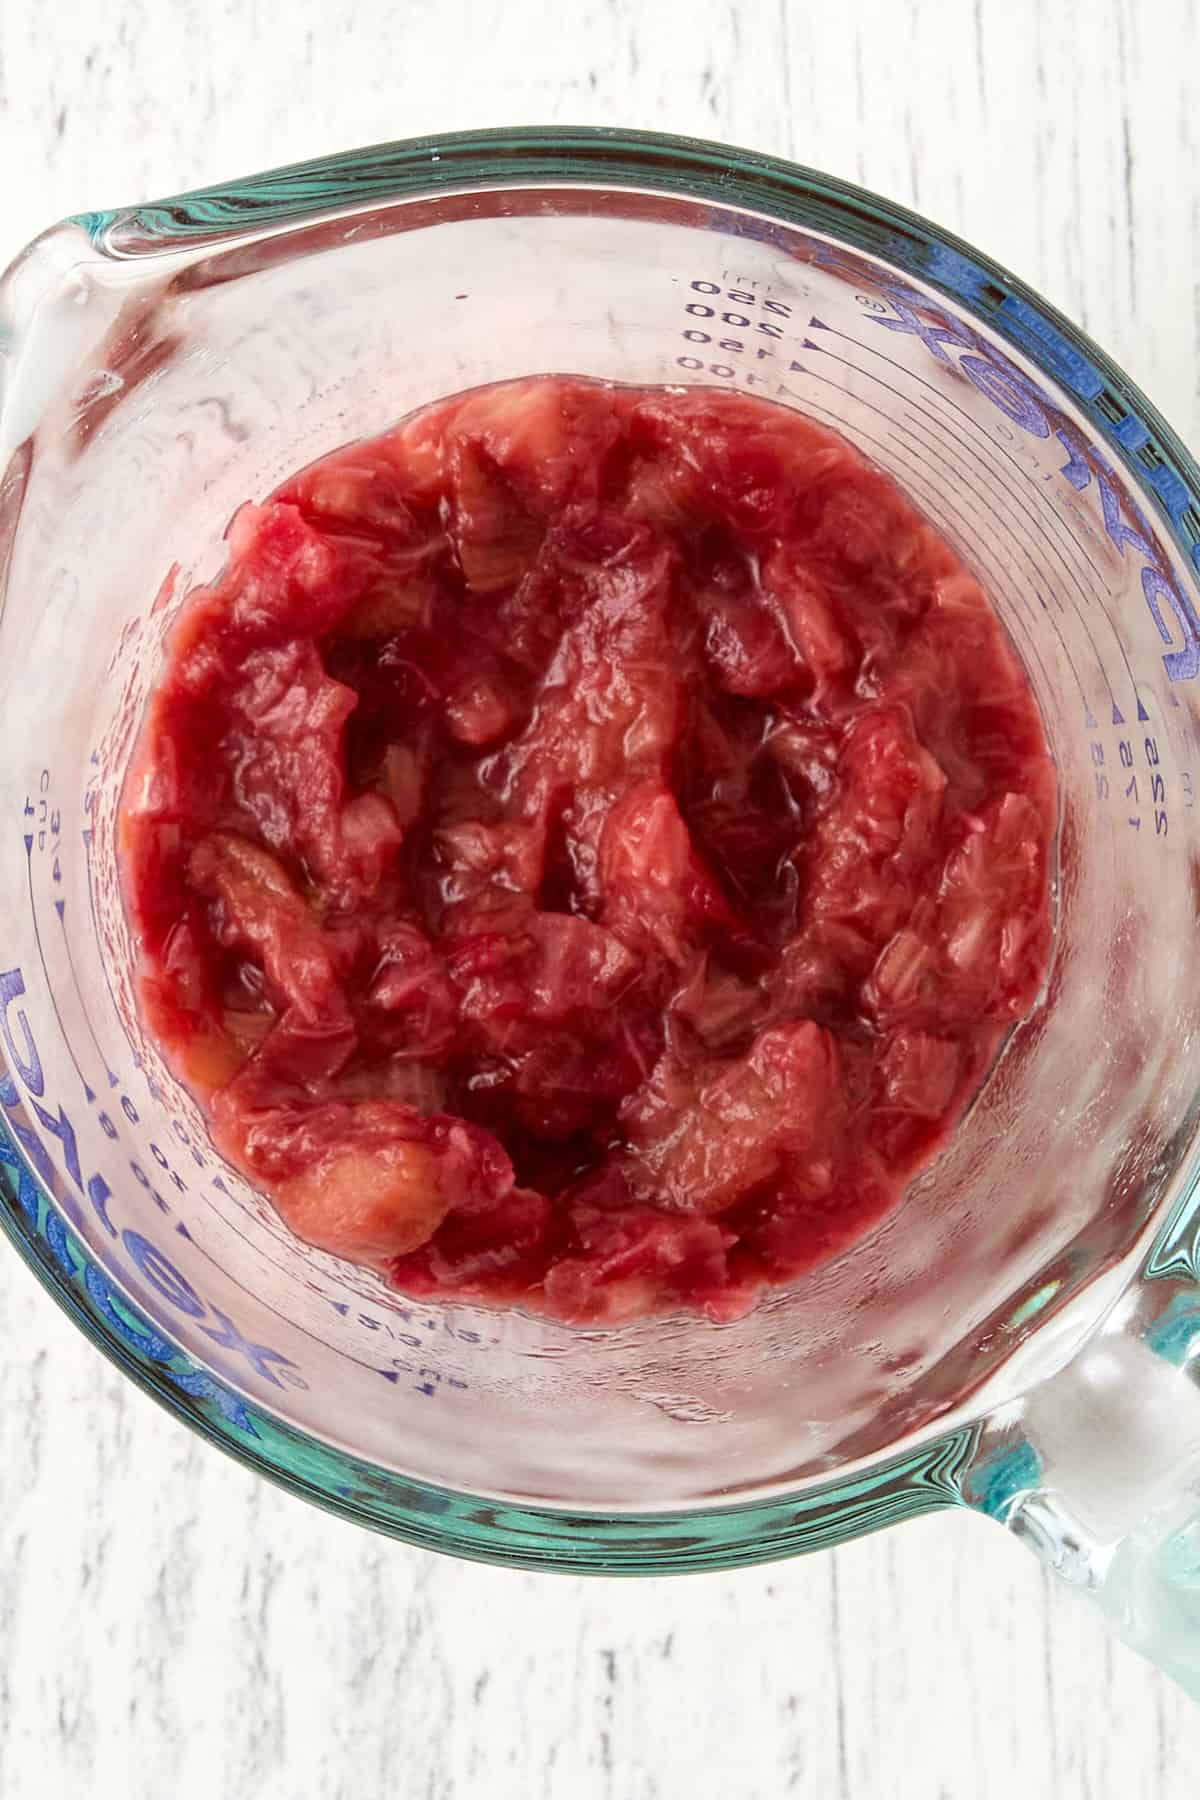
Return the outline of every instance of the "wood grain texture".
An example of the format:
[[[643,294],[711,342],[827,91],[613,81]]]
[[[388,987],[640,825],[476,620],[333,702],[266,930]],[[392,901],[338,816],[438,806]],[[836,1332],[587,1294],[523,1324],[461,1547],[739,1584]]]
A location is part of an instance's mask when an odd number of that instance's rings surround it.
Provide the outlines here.
[[[1117,1647],[1001,1533],[971,1518],[935,1519],[767,1572],[635,1583],[536,1578],[453,1564],[382,1543],[303,1508],[226,1462],[156,1410],[91,1351],[7,1252],[0,1259],[0,1795],[16,1800],[78,1792],[104,1800],[362,1800],[718,1800],[1008,1800],[1192,1800],[1200,1777],[1200,1719],[1165,1681]],[[825,167],[911,204],[988,249],[1085,324],[1193,443],[1199,441],[1200,184],[1191,85],[1200,39],[1193,0],[846,0],[820,9],[800,0],[564,0],[553,30],[533,0],[362,0],[345,10],[311,0],[102,0],[85,11],[0,0],[0,150],[6,179],[0,260],[64,212],[143,198],[356,143],[458,126],[520,122],[627,122],[739,141]]]

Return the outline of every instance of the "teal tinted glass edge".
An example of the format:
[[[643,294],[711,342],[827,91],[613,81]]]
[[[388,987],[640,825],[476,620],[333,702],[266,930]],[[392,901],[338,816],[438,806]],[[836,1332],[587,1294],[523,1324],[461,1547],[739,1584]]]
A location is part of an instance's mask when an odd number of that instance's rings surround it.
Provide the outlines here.
[[[419,1547],[521,1568],[604,1574],[657,1574],[740,1566],[815,1550],[963,1501],[959,1483],[977,1448],[978,1428],[960,1430],[846,1480],[770,1501],[675,1512],[595,1514],[481,1499],[412,1480],[330,1447],[286,1424],[223,1384],[198,1365],[118,1292],[32,1173],[20,1149],[0,1125],[0,1225],[43,1285],[90,1341],[152,1398],[239,1462],[328,1511]]]

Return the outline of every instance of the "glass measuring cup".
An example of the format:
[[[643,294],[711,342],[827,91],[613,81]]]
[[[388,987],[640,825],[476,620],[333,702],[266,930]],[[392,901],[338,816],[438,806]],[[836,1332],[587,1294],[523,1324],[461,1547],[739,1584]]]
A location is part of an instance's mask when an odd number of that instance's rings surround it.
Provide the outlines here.
[[[835,182],[755,156],[645,134],[507,132],[388,146],[53,229],[17,260],[0,291],[0,663],[6,729],[0,775],[0,1165],[9,1235],[87,1332],[159,1399],[243,1460],[322,1504],[422,1545],[531,1566],[624,1571],[717,1567],[816,1547],[940,1506],[969,1504],[1006,1523],[1105,1608],[1123,1633],[1200,1693],[1200,1219],[1195,1193],[1200,1007],[1196,807],[1200,474],[1164,424],[1109,362],[1017,281],[913,216]],[[625,381],[728,384],[794,405],[835,426],[898,480],[984,580],[1024,656],[1062,779],[1058,950],[1044,1005],[1015,1035],[956,1140],[892,1219],[844,1257],[724,1328],[690,1318],[586,1331],[481,1309],[409,1304],[360,1271],[293,1243],[271,1209],[212,1154],[200,1116],[140,1033],[116,878],[112,824],[124,763],[175,605],[220,566],[222,529],[237,504],[318,455],[464,386],[547,370]]]

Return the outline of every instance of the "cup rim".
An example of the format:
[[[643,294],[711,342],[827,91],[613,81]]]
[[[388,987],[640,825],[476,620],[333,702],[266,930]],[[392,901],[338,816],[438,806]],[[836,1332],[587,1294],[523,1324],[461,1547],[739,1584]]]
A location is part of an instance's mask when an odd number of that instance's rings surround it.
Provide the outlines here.
[[[823,233],[894,265],[974,313],[1073,398],[1195,570],[1200,568],[1200,469],[1171,428],[1107,354],[1028,285],[966,242],[902,206],[832,176],[764,154],[698,139],[620,128],[519,128],[450,133],[363,147],[134,206],[75,215],[64,224],[84,229],[96,254],[122,262],[214,248],[295,229],[351,211],[478,188],[590,185],[660,191]],[[824,1546],[930,1510],[965,1503],[960,1479],[976,1451],[980,1423],[923,1435],[919,1444],[768,1499],[649,1512],[585,1512],[549,1505],[484,1499],[400,1475],[314,1439],[231,1389],[181,1351],[121,1293],[53,1203],[0,1118],[0,1228],[83,1333],[144,1391],[238,1461],[334,1513],[420,1546],[523,1567],[613,1573],[732,1567]]]
[[[513,126],[459,131],[384,142],[283,166],[140,204],[73,215],[62,223],[83,229],[99,255],[123,261],[242,241],[374,205],[428,199],[454,190],[559,185],[645,188],[756,213],[783,224],[832,233],[844,243],[890,262],[970,310],[1070,397],[1094,426],[1200,578],[1200,466],[1168,421],[1100,345],[1020,277],[964,239],[911,209],[842,178],[759,151],[699,138],[619,126]]]

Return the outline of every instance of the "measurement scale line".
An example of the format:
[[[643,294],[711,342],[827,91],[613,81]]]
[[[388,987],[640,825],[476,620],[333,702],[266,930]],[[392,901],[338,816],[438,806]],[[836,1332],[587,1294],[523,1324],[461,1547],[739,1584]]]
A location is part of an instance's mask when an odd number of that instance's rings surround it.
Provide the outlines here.
[[[998,530],[1003,531],[1004,527],[1003,522],[986,494],[976,489],[962,473],[959,469],[949,469],[938,456],[939,466],[948,474],[952,474],[956,480],[968,482],[972,487],[972,491],[977,492],[986,515],[994,521]],[[1080,622],[1093,653],[1101,679],[1108,693],[1111,704],[1116,706],[1116,699],[1103,660],[1086,624],[1081,617]],[[1086,703],[1086,693],[1074,662],[1056,622],[1050,618],[1051,626],[1062,645],[1076,682]],[[1035,580],[1035,590],[1040,594],[1040,589],[1044,584],[1037,577],[1037,567],[1031,551],[1022,539],[1018,538]],[[856,397],[858,402],[883,420],[890,430],[893,423],[891,416],[882,409],[861,397]],[[841,384],[833,381],[815,371],[804,371],[816,379],[842,392]],[[1034,618],[1038,616],[1033,612],[1031,604],[1024,594],[1020,595],[1021,602]],[[822,409],[845,428],[847,423],[837,415],[829,413],[828,409]],[[878,439],[868,438],[866,433],[857,433],[882,448]],[[1039,666],[1046,672],[1039,659]],[[999,539],[1001,549],[1004,540]]]
[[[92,866],[92,848],[94,837],[94,827],[81,828],[85,851],[85,869],[89,908],[95,941],[103,947],[93,885]],[[108,959],[102,955],[101,959],[105,982],[114,1014],[119,1021],[122,1015],[113,986]]]
[[[1027,517],[1058,559],[1068,579],[1073,581],[1085,603],[1090,604],[1094,596],[1067,559],[1062,543],[1071,544],[1078,552],[1103,591],[1107,591],[1102,574],[1072,533],[1059,526],[1056,513],[1049,513],[1062,537],[1061,542],[1050,536],[1039,514],[1022,507],[1022,491],[996,475],[980,452],[979,448],[932,408],[861,366],[807,339],[806,343],[818,352],[877,383],[947,432],[980,467],[986,477],[994,477],[1014,503],[1020,516]],[[1002,444],[993,444],[977,421],[954,401],[917,375],[870,347],[826,325],[824,330],[879,357],[890,366],[910,374],[912,379],[927,392],[934,395],[982,434],[989,447],[999,449],[1026,477],[1029,493],[1041,496],[1041,487],[1027,478],[1027,474]],[[1113,623],[1105,608],[1109,624]]]
[[[42,940],[32,877],[32,835],[24,834],[24,841],[27,858],[27,877],[30,908],[38,954],[51,1004],[58,1027],[70,1059],[79,1077],[89,1104],[95,1101],[96,1095],[88,1082],[78,1061],[70,1037],[67,1033],[51,980]]]
[[[188,1241],[198,1253],[225,1277],[233,1280],[235,1285],[250,1298],[262,1304],[275,1316],[300,1331],[302,1335],[325,1348],[329,1348],[368,1371],[390,1376],[391,1371],[381,1370],[374,1364],[357,1357],[310,1330],[292,1315],[280,1311],[269,1303],[259,1291],[249,1288],[235,1277],[221,1264],[189,1232]],[[259,1249],[227,1216],[221,1215],[223,1222],[242,1242]],[[264,1254],[263,1258],[276,1272],[287,1276],[291,1271]],[[386,1308],[386,1301],[363,1302],[364,1305],[375,1304]]]
[[[1103,581],[1099,571],[1082,550],[1075,538],[1068,533],[1067,540],[1078,548],[1100,584],[1100,592],[1092,594],[1083,585],[1076,570],[1071,566],[1060,544],[1050,536],[1037,512],[1023,507],[1021,493],[1004,480],[998,483],[1014,503],[1018,518],[1031,524],[1056,557],[1065,575],[1079,590],[1084,606],[1098,605],[1111,631],[1135,695],[1137,686],[1123,641],[1105,602]],[[817,344],[811,339],[805,339],[806,346],[883,387],[906,405],[911,406],[948,432],[984,470],[985,474],[990,473],[977,448],[968,441],[947,421],[943,420],[913,397],[904,393],[893,385],[847,358],[841,357]],[[1072,603],[1081,627],[1091,646],[1112,701],[1116,703],[1106,668],[1082,606]],[[948,397],[939,395],[946,404],[981,430],[976,421]],[[823,329],[848,342],[857,344],[858,341],[825,325]],[[903,366],[877,351],[871,351],[891,366],[903,370]],[[932,393],[940,393],[913,373],[912,379]],[[1029,488],[1032,495],[1040,492],[1036,483],[1029,482]],[[1055,593],[1056,604],[1062,604]],[[1037,569],[1031,558],[1031,568]],[[871,346],[860,345],[869,351]]]
[[[818,328],[863,350],[910,379],[970,425],[990,448],[998,449],[1008,462],[1025,478],[1030,492],[1037,495],[1041,491],[1007,447],[988,438],[981,424],[954,400],[916,373],[871,344],[822,323]],[[1140,701],[1139,683],[1134,675],[1122,634],[1107,604],[1111,595],[1103,574],[1079,539],[1059,523],[1056,514],[1050,511],[1049,516],[1054,523],[1060,539],[1076,551],[1084,566],[1096,578],[1097,588],[1093,594],[1082,585],[1077,571],[1067,568],[1087,605],[1098,605],[1112,633],[1133,692]],[[946,420],[942,420],[912,396],[905,394],[850,360],[839,357],[808,339],[808,343],[818,350],[880,384],[943,426],[963,449],[985,468],[979,450]],[[1035,526],[1067,567],[1061,545],[1050,539],[1038,513],[1030,514]],[[1021,495],[1005,481],[1000,483],[1020,509]]]
[[[853,344],[910,379],[955,413],[980,434],[989,447],[998,449],[1014,468],[1027,479],[1027,473],[1006,446],[987,437],[978,420],[951,398],[905,365],[888,356],[878,347],[822,323],[820,328],[848,344]],[[1094,598],[1111,630],[1134,694],[1140,700],[1139,684],[1134,674],[1120,629],[1109,608],[1108,601],[1111,596],[1104,575],[1076,535],[1060,525],[1055,514],[1051,512],[1062,539],[1076,551],[1084,566],[1096,579],[1098,587],[1093,597],[1084,588],[1080,590],[1089,601]],[[904,394],[848,359],[833,358],[887,387],[892,392],[931,417],[936,417],[911,396]],[[976,461],[982,462],[979,450],[947,421],[938,420]],[[1005,489],[1019,505],[1020,496],[1005,482]],[[1028,485],[1032,492],[1039,493],[1039,485],[1030,481]],[[1033,522],[1042,529],[1036,513]]]
[[[822,322],[821,329],[879,359],[898,372],[907,376],[921,388],[958,416],[978,434],[989,449],[997,450],[1034,491],[1038,492],[1038,484],[1029,482],[1027,471],[1007,446],[988,437],[979,420],[950,396],[907,366],[890,357],[869,341],[857,339]],[[1086,567],[1101,584],[1105,586],[1102,572],[1073,533],[1065,532],[1065,539],[1078,553]],[[978,449],[947,424],[947,428],[963,446],[978,458]],[[1007,491],[1020,504],[1020,492],[1008,486]],[[848,364],[871,379],[869,372],[856,364]]]
[[[85,1003],[65,924],[65,901],[54,901],[54,908],[59,918],[65,952],[71,973],[74,989],[79,1002],[80,1012],[89,1036],[97,1052],[111,1088],[115,1088],[119,1083],[119,1078],[108,1064]]]
[[[953,535],[959,522],[952,517],[948,520],[944,513],[929,500],[927,492],[913,484],[929,514],[948,534]],[[1015,622],[1023,624],[1021,606],[1034,615],[1026,594],[1006,583],[1003,590],[1014,610]],[[1049,690],[1054,686],[1037,641],[1025,630],[1030,657],[1042,674]],[[846,421],[837,413],[806,397],[806,404],[841,428],[846,429]],[[1067,647],[1052,618],[1050,624],[1056,638],[1063,650],[1082,696],[1084,692]],[[887,449],[882,442],[868,433],[859,431],[858,437],[880,449]],[[942,489],[935,489],[938,499],[944,502],[950,499]]]

